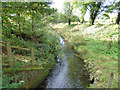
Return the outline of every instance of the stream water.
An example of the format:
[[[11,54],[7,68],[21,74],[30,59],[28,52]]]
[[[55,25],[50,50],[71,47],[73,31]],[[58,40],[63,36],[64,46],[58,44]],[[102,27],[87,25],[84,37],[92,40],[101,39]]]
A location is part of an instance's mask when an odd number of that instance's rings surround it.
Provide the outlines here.
[[[36,88],[84,88],[89,87],[89,80],[90,80],[88,71],[85,69],[83,60],[82,60],[79,58],[75,56],[73,51],[68,43],[64,43],[66,42],[60,37],[60,42],[62,50],[61,52],[62,52],[58,57],[56,65],[52,71],[51,71],[49,75],[42,84],[41,84]]]

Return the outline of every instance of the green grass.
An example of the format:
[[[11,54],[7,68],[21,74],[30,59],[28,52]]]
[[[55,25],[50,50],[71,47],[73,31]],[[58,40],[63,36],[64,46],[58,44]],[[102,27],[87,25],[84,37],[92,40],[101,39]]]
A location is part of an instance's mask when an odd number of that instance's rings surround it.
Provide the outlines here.
[[[98,83],[97,87],[105,87],[105,88],[107,87],[111,71],[112,72],[113,72],[115,76],[119,77],[118,76],[118,57],[117,59],[118,55],[117,57],[118,53],[118,46],[117,42],[115,42],[112,44],[112,48],[110,50],[108,47],[108,42],[104,42],[99,40],[90,39],[89,37],[89,40],[83,43],[86,43],[86,45],[83,45],[75,46],[75,48],[80,54],[79,58],[80,57],[82,57],[85,61],[87,64],[88,62],[91,67],[95,67],[94,68],[90,70],[90,71],[92,75],[92,76],[96,77],[98,76],[100,77],[100,81],[98,81],[99,85]],[[117,88],[118,88],[117,84],[119,83],[114,79],[112,81],[112,86],[110,87]],[[99,71],[99,73],[96,72]],[[97,71],[95,70],[98,69]]]
[[[78,51],[83,48],[87,49],[87,53],[84,53],[82,57],[86,60],[87,60],[87,63],[94,63],[94,66],[100,70],[101,74],[98,74],[100,78],[100,81],[98,83],[102,84],[100,86],[98,85],[100,87],[106,87],[108,84],[109,78],[106,77],[109,77],[111,72],[113,72],[115,76],[119,77],[118,76],[118,58],[117,60],[118,51],[117,42],[114,42],[112,45],[112,47],[109,51],[108,46],[108,42],[104,42],[104,43],[101,41],[97,40],[89,39],[90,40],[85,43],[88,45],[84,46],[81,47],[80,45],[78,48]],[[117,87],[117,83],[113,83],[112,86],[113,88],[117,88],[116,85]],[[93,76],[98,75],[95,73],[93,73]],[[83,53],[81,50],[79,53]],[[114,78],[112,82],[115,82]]]
[[[104,42],[99,40],[90,39],[90,37],[87,42],[86,40],[86,45],[82,46],[84,45],[75,46],[77,51],[80,53],[80,57],[84,58],[87,64],[88,62],[91,67],[96,67],[92,69],[94,70],[90,70],[90,71],[94,77],[98,76],[100,77],[100,81],[97,82],[99,83],[97,87],[105,87],[105,88],[107,87],[111,71],[112,72],[113,72],[115,76],[119,77],[118,76],[118,57],[117,59],[118,55],[118,46],[117,42],[112,43],[112,46],[110,50],[108,47],[108,42]],[[112,80],[112,86],[110,87],[117,88],[118,88],[118,81],[117,83],[115,79]],[[97,73],[98,70],[101,72],[99,73]],[[86,49],[87,51],[85,54]],[[97,72],[96,70],[96,69],[98,69]]]

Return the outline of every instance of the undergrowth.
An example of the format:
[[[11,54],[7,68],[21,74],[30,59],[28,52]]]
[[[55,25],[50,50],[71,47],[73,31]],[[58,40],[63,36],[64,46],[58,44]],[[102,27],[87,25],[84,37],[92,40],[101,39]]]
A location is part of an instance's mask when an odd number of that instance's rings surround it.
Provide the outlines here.
[[[9,32],[7,32],[3,30],[2,39],[2,41],[6,41],[11,43],[11,46],[15,46],[29,48],[33,48],[34,50],[35,59],[34,63],[34,67],[32,66],[31,59],[29,58],[26,57],[31,55],[31,52],[29,51],[17,49],[12,49],[12,55],[15,55],[13,56],[18,58],[14,58],[14,64],[11,71],[12,71],[12,74],[15,73],[16,71],[29,69],[30,67],[34,69],[34,68],[38,69],[36,68],[40,69],[40,67],[45,68],[43,69],[48,69],[52,67],[56,62],[55,60],[57,57],[60,51],[59,42],[59,37],[54,33],[52,31],[49,27],[45,26],[47,27],[40,29],[38,28],[35,32],[35,40],[32,40],[30,35],[25,32],[19,35],[25,34],[26,36],[27,34],[27,38],[25,37],[18,36],[15,34],[11,34],[13,33],[5,34]],[[10,79],[10,76],[7,76],[7,74],[9,71],[9,63],[8,59],[3,57],[2,59],[3,65],[2,63],[3,69],[3,84],[3,88],[19,88],[21,84],[19,83],[20,81],[17,83],[13,80],[13,82],[11,83],[9,82],[12,78],[13,77],[17,76],[13,74]],[[7,52],[5,48],[3,48],[3,56],[7,54]],[[22,58],[19,56],[24,56],[24,58]],[[8,72],[6,72],[6,69],[8,69]],[[19,57],[17,57],[18,55]],[[7,73],[4,73],[5,72]]]

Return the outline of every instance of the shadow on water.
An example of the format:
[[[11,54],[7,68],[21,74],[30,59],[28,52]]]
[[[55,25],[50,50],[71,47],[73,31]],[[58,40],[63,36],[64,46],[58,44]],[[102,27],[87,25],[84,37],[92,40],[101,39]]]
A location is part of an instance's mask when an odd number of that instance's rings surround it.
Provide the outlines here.
[[[58,58],[57,61],[58,59],[57,63],[58,62],[54,68],[50,73],[49,75],[44,82],[37,87],[38,88],[84,88],[89,87],[89,83],[90,77],[88,72],[84,66],[84,64],[83,60],[75,56],[74,53],[69,44],[65,43],[63,39],[60,36],[60,42],[62,50],[60,51],[62,52]],[[61,61],[59,57],[62,56],[61,59]]]

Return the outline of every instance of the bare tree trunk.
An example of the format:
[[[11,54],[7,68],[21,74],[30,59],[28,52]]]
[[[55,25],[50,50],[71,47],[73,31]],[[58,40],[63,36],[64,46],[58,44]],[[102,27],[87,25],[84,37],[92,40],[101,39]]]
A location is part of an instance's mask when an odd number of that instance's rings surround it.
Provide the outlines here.
[[[93,13],[93,10],[91,10],[90,13],[90,21],[89,21],[91,26],[92,25],[94,24],[93,15],[94,17]]]
[[[95,3],[92,4],[94,5],[92,6],[91,6],[90,17],[90,25],[94,25],[94,22],[99,11],[101,4],[101,2],[100,2],[96,5],[95,4]],[[96,8],[98,8],[96,10],[94,9],[95,7],[94,7],[93,6],[95,6],[96,6]]]
[[[98,11],[96,11],[93,15],[92,21],[91,23],[93,26],[98,12]]]
[[[118,15],[116,20],[116,24],[119,24],[120,20],[120,12],[118,12]]]

